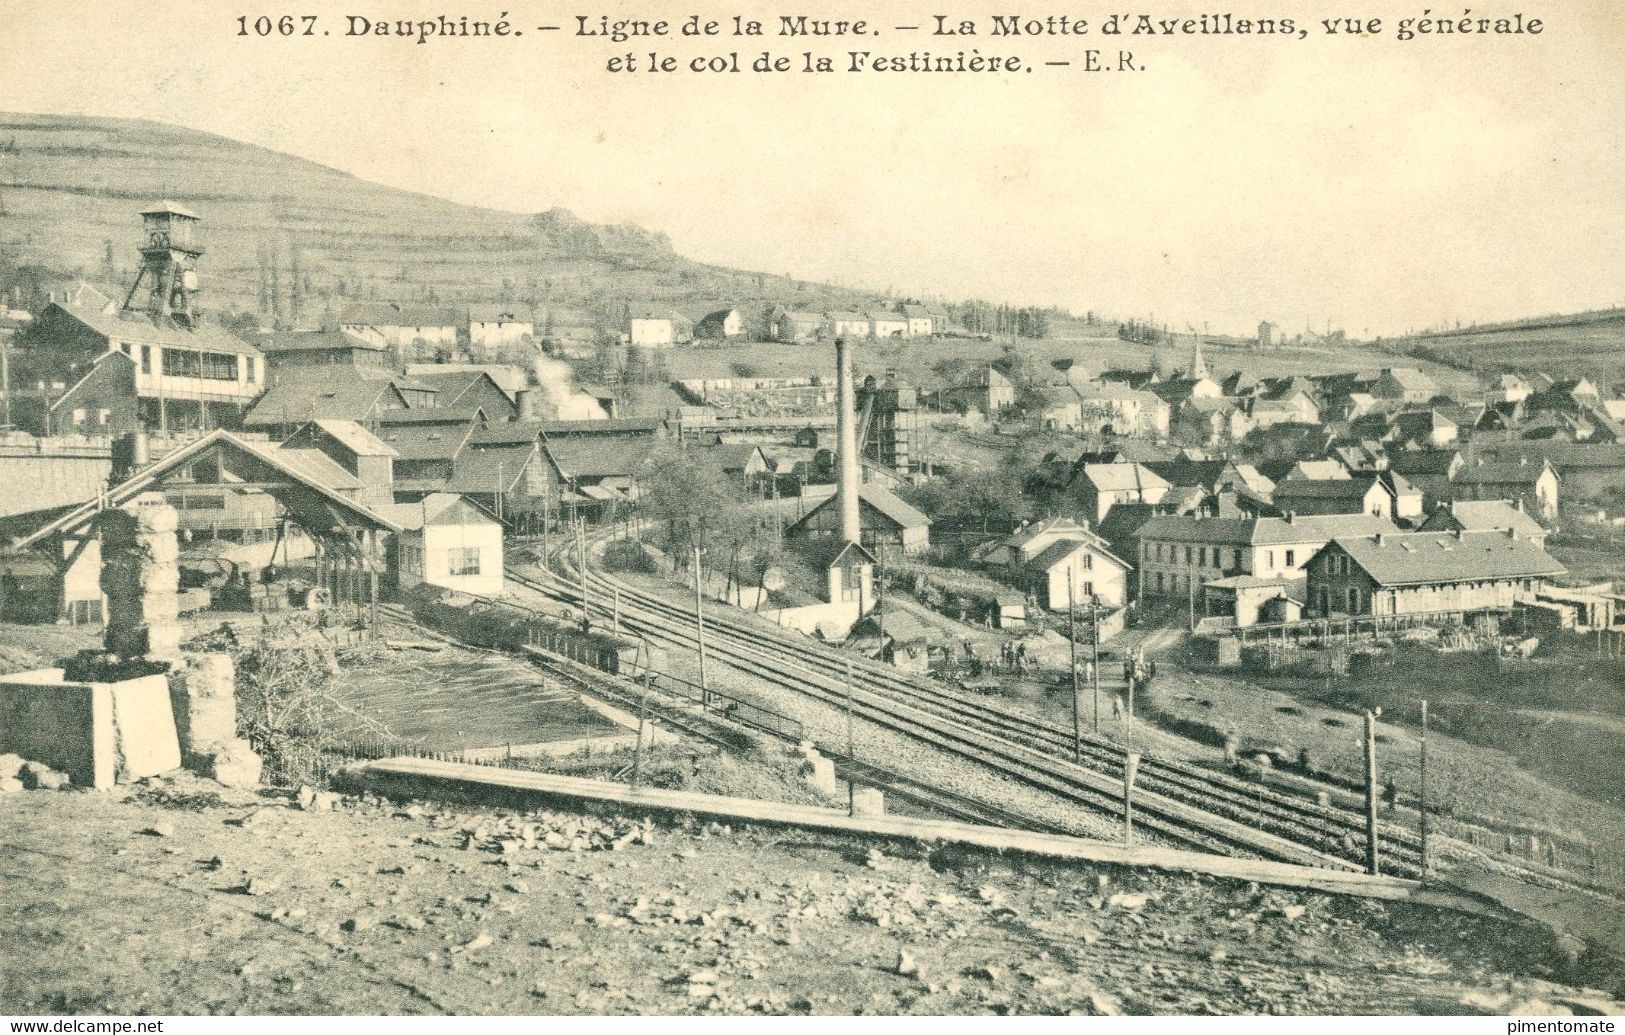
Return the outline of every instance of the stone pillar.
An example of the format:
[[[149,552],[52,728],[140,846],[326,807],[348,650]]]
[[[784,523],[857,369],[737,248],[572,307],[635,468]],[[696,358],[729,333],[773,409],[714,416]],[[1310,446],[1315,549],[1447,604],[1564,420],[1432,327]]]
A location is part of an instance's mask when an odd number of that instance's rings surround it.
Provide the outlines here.
[[[145,494],[122,508],[104,513],[101,518],[102,542],[101,588],[107,599],[107,620],[104,644],[106,651],[122,658],[174,659],[179,654],[177,514],[158,494]]]
[[[175,667],[168,675],[169,693],[184,763],[191,768],[197,768],[202,757],[213,753],[236,737],[235,673],[232,659],[227,654],[188,654],[183,665]]]

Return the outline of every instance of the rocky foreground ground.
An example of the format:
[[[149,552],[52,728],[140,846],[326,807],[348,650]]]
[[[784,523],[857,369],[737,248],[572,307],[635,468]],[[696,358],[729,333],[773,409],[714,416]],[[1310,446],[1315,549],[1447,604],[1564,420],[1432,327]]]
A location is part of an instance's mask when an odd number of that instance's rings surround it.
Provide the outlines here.
[[[1152,872],[1011,860],[944,847],[862,842],[784,829],[742,829],[557,812],[527,813],[333,795],[230,791],[187,776],[103,793],[41,790],[0,795],[0,1003],[8,1014],[407,1013],[506,1014],[818,1013],[1017,1014],[1207,1013],[1238,1014],[1579,1013],[1613,1009],[1605,997],[1551,982],[1562,962],[1540,932],[1444,912]]]

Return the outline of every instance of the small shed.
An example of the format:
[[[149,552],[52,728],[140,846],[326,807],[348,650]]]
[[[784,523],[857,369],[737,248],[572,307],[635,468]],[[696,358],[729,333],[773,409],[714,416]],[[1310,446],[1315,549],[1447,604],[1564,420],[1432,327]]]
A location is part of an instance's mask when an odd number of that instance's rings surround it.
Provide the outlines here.
[[[426,584],[482,596],[500,596],[505,579],[502,524],[491,514],[460,495],[436,492],[418,503],[391,505],[390,514],[403,528],[395,539],[393,565],[398,587],[404,591]]]

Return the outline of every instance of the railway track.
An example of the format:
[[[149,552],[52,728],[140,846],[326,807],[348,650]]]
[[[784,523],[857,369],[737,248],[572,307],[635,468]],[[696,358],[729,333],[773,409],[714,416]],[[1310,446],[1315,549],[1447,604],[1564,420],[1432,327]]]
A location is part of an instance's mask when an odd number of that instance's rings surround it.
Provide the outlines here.
[[[588,692],[636,715],[642,708],[650,718],[689,737],[730,750],[738,750],[742,738],[719,732],[719,724],[732,724],[727,720],[701,721],[692,707],[667,699],[659,693],[645,695],[634,691],[620,678],[565,660],[556,660],[537,650],[528,650],[522,655],[529,663],[563,681],[583,687]],[[902,773],[881,766],[835,756],[838,776],[885,791],[889,796],[907,800],[943,816],[965,822],[1036,830],[1040,832],[1063,834],[1071,831],[1049,823],[1033,823],[1030,819],[967,796],[928,785]],[[379,611],[398,621],[417,626],[426,635],[450,644],[468,647],[456,639],[420,625],[409,611],[399,605],[379,604]],[[751,726],[750,731],[761,734],[768,732]]]
[[[940,686],[926,687],[860,660],[854,662],[806,641],[797,642],[775,628],[755,627],[713,611],[706,622],[718,635],[707,643],[709,654],[774,684],[835,706],[846,704],[847,664],[851,664],[852,708],[866,720],[971,759],[1018,780],[1110,814],[1120,813],[1122,760],[1111,745],[1091,740],[1085,766],[1071,762],[1069,733],[1063,758],[1057,748],[1058,730],[955,695]],[[1138,826],[1162,839],[1201,850],[1251,855],[1310,865],[1355,868],[1350,859],[1326,850],[1332,834],[1293,819],[1280,803],[1263,800],[1249,810],[1220,789],[1178,773],[1180,781],[1140,782],[1136,797]],[[611,589],[619,589],[622,623],[644,634],[689,650],[695,643],[692,612],[653,595],[589,571],[589,603],[595,611],[605,610]],[[539,579],[511,571],[517,582],[580,607],[579,573],[566,568],[560,573],[542,569]],[[1260,821],[1258,804],[1275,807],[1277,814],[1268,824]],[[1336,829],[1335,817],[1311,816],[1316,823]],[[1390,870],[1406,872],[1402,861]]]

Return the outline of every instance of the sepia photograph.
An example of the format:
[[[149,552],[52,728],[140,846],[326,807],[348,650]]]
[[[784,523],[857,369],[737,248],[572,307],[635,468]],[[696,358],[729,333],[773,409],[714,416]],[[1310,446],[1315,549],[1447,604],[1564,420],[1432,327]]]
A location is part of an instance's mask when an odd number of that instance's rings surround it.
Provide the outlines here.
[[[0,60],[0,1007],[8,1032],[174,1034],[300,1015],[382,1032],[399,1017],[474,1018],[512,1032],[669,1018],[952,1018],[954,1026],[1053,1016],[1156,1034],[1280,1016],[1332,1027],[1423,1016],[1453,1032],[1610,1032],[1625,1009],[1625,87],[1625,5],[1595,0],[1431,9],[1403,0],[989,8],[941,0],[859,0],[807,10],[763,0],[511,1],[508,9],[405,0],[244,7],[215,0],[8,0]]]

